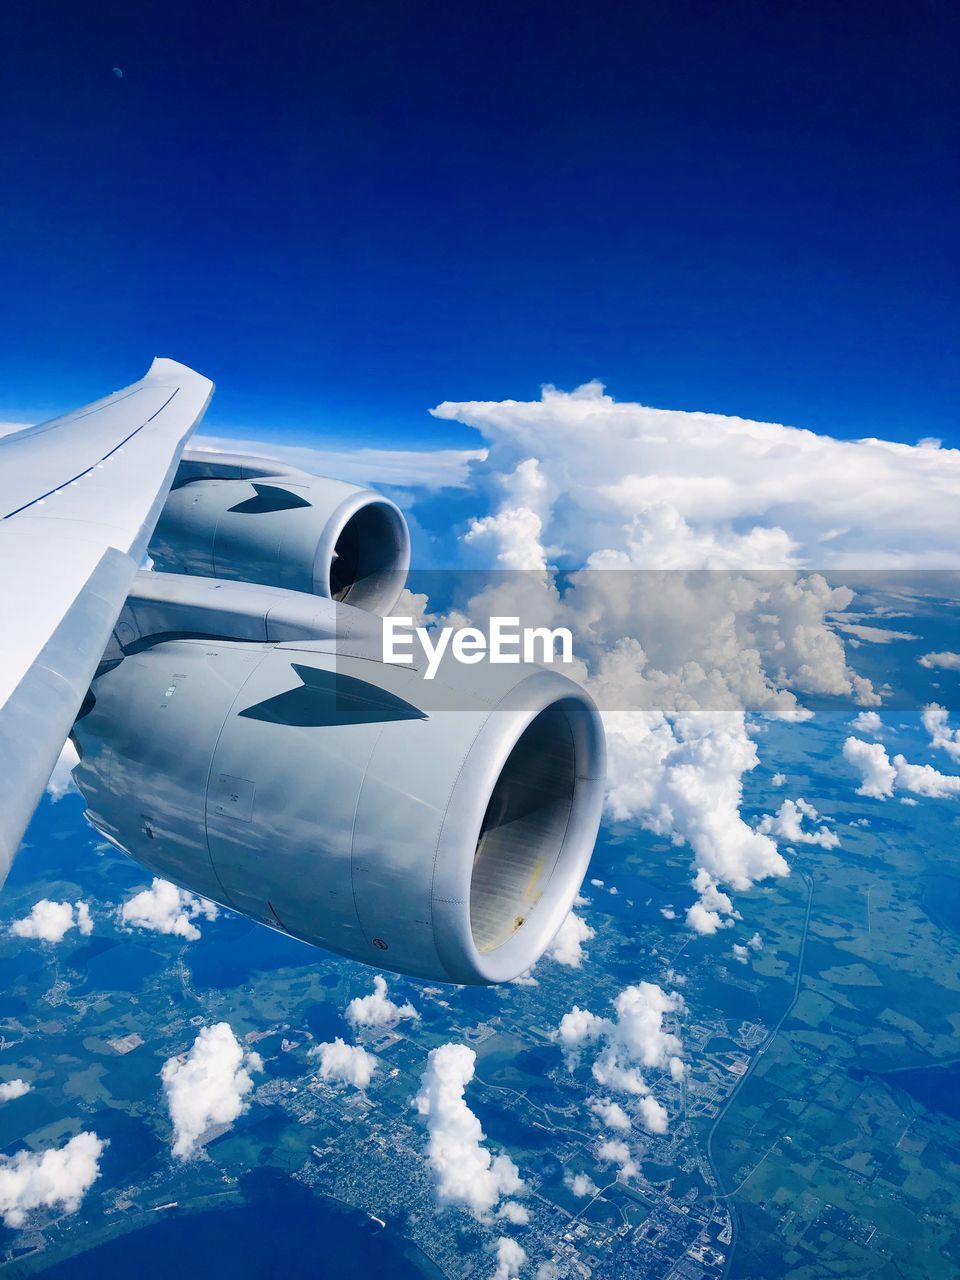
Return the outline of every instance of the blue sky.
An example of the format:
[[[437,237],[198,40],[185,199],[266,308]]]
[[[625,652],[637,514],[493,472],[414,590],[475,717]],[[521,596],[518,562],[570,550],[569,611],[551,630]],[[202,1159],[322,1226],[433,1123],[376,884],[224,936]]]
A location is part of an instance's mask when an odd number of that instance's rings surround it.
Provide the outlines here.
[[[425,409],[442,400],[534,398],[542,381],[568,387],[599,377],[617,398],[795,423],[840,436],[960,439],[957,423],[957,10],[942,2],[901,5],[637,3],[627,5],[366,3],[20,5],[7,31],[2,155],[5,300],[0,417],[41,418],[136,378],[155,352],[186,360],[219,383],[207,429],[261,436],[275,428],[291,443],[329,439],[417,445],[473,442],[469,427],[430,420]]]

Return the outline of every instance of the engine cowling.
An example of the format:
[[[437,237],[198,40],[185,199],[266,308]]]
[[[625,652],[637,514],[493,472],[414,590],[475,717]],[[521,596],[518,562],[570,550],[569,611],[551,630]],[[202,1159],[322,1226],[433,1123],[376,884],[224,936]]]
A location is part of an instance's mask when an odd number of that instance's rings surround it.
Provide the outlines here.
[[[403,515],[393,502],[372,490],[309,474],[266,459],[188,450],[157,524],[149,550],[158,571],[244,581],[317,594],[383,615],[392,609],[404,585],[410,562],[409,532]]]
[[[155,873],[275,928],[340,954],[422,978],[472,985],[507,981],[530,967],[549,944],[573,903],[587,869],[601,816],[605,748],[599,716],[587,693],[564,676],[538,667],[447,669],[430,687],[430,710],[424,710],[424,685],[410,669],[351,656],[325,643],[268,644],[183,639],[162,642],[126,657],[95,680],[88,710],[74,729],[82,759],[75,772],[94,826]]]

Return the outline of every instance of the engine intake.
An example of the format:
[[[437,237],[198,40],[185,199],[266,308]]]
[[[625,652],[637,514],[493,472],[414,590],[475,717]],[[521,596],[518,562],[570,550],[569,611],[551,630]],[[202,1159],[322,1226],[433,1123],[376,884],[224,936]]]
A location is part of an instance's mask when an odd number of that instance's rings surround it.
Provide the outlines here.
[[[260,583],[324,596],[383,615],[392,609],[405,583],[410,557],[409,535],[405,519],[393,502],[374,491],[293,469],[267,459],[189,449],[184,457],[150,543],[150,554],[160,571]]]
[[[345,655],[328,642],[271,644],[184,639],[165,641],[126,657],[94,682],[90,708],[74,729],[82,759],[75,772],[93,826],[159,875],[303,940],[356,959],[427,979],[475,985],[510,980],[536,962],[566,917],[586,873],[601,815],[604,765],[603,733],[595,706],[582,688],[555,672],[533,667],[451,669],[432,682],[429,714],[421,706],[424,686],[411,670]]]

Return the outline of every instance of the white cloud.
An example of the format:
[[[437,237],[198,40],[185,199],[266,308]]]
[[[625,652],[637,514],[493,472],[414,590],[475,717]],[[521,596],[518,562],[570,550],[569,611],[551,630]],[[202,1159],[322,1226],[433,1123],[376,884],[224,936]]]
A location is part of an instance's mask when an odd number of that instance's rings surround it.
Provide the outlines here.
[[[598,1049],[591,1068],[594,1079],[606,1089],[642,1098],[650,1092],[641,1068],[668,1071],[677,1078],[682,1069],[682,1044],[678,1035],[665,1027],[665,1019],[678,1014],[685,1008],[682,997],[677,992],[667,993],[656,984],[644,982],[622,990],[613,1002],[615,1018],[600,1017],[575,1005],[562,1019],[556,1037],[565,1054],[568,1065],[573,1068],[588,1045]],[[640,1108],[640,1117],[648,1128],[651,1121],[659,1125],[662,1108]]]
[[[420,1115],[425,1118],[428,1131],[427,1157],[434,1174],[440,1203],[463,1205],[479,1219],[488,1218],[502,1196],[509,1197],[522,1190],[524,1185],[514,1162],[505,1154],[493,1156],[483,1144],[484,1136],[480,1123],[465,1101],[465,1089],[474,1075],[476,1056],[473,1050],[462,1044],[448,1043],[431,1050],[414,1103]]]
[[[758,952],[762,950],[764,945],[763,940],[759,932],[755,932],[748,941],[747,945],[749,949],[755,952]]]
[[[151,887],[140,892],[123,904],[120,914],[121,923],[130,928],[139,928],[167,935],[179,936],[189,941],[196,941],[202,935],[193,921],[201,917],[209,921],[215,920],[219,914],[217,906],[208,900],[197,897],[160,878],[154,878]]]
[[[669,1120],[667,1109],[650,1094],[640,1099],[638,1106],[638,1114],[644,1127],[650,1132],[656,1134],[663,1134],[667,1132]]]
[[[347,1022],[353,1026],[390,1027],[405,1019],[418,1020],[420,1015],[411,1003],[407,1002],[402,1005],[398,1005],[389,999],[387,983],[382,975],[374,975],[374,991],[369,995],[352,999],[347,1007],[345,1015]]]
[[[896,783],[897,787],[919,795],[931,798],[946,798],[951,796],[960,795],[960,776],[946,775],[929,765],[918,765],[907,762],[903,755],[899,754],[893,758],[893,764],[896,770]]]
[[[586,1172],[574,1174],[570,1169],[565,1169],[563,1178],[564,1184],[576,1197],[595,1196],[599,1189]]]
[[[869,743],[851,736],[844,741],[843,756],[844,760],[861,774],[861,784],[856,793],[871,798],[884,798],[892,795],[897,772],[891,764],[885,749],[881,743]]]
[[[320,1062],[319,1073],[322,1079],[349,1084],[360,1090],[366,1090],[377,1066],[377,1057],[359,1046],[349,1045],[339,1036],[331,1042],[320,1043],[309,1050],[308,1056],[317,1057]]]
[[[745,965],[749,963],[749,951],[746,945],[738,944],[734,944],[732,948],[732,954],[736,960]]]
[[[517,1280],[520,1269],[527,1261],[526,1251],[515,1241],[507,1237],[502,1236],[497,1239],[496,1246],[497,1265],[491,1280]]]
[[[600,1143],[597,1148],[597,1156],[602,1162],[617,1164],[619,1168],[619,1179],[625,1181],[636,1178],[639,1172],[626,1141],[611,1139]]]
[[[78,791],[72,777],[73,769],[79,761],[79,757],[72,740],[67,739],[61,751],[47,784],[46,792],[51,801],[55,803],[62,799],[66,794]]]
[[[842,627],[852,627],[849,643],[888,641],[910,634],[861,624],[881,612],[844,616],[856,595],[807,567],[952,567],[960,562],[955,513],[960,492],[960,452],[890,444],[879,440],[843,441],[776,424],[617,403],[595,382],[566,394],[547,386],[538,402],[444,402],[433,414],[478,428],[490,453],[472,466],[472,482],[488,510],[473,521],[468,551],[484,544],[499,565],[527,566],[518,601],[507,602],[508,586],[492,587],[469,603],[471,620],[482,626],[485,615],[523,613],[538,625],[571,626],[583,680],[603,711],[609,745],[609,814],[691,846],[696,873],[706,872],[707,893],[688,917],[693,928],[712,933],[733,918],[720,904],[728,894],[789,871],[774,839],[742,821],[742,779],[758,762],[744,717],[752,712],[785,720],[805,720],[804,693],[847,698],[866,708],[880,704],[880,695],[848,664]],[[548,565],[586,565],[559,592]]]
[[[594,1097],[588,1100],[587,1106],[600,1120],[606,1127],[621,1131],[629,1131],[631,1127],[631,1121],[630,1117],[621,1105],[609,1099]]]
[[[2,1103],[16,1099],[24,1095],[29,1092],[31,1088],[30,1084],[18,1078],[8,1082],[0,1083],[0,1103]]]
[[[796,800],[785,799],[774,817],[765,814],[757,829],[762,832],[771,834],[792,844],[800,843],[819,846],[826,849],[839,847],[840,842],[838,835],[826,826],[821,826],[819,830],[811,831],[805,830],[802,825],[805,819],[815,824],[819,819],[818,811],[801,797]]]
[[[572,911],[565,918],[553,940],[546,950],[546,955],[558,963],[570,967],[579,969],[586,955],[582,944],[595,938],[595,930]]]
[[[776,772],[771,779],[771,785],[776,788],[783,786],[786,780],[785,774],[781,772]]]
[[[836,624],[838,629],[860,641],[885,645],[897,640],[905,640],[910,641],[919,639],[915,634],[871,626],[867,626],[841,621]]]
[[[61,1148],[54,1148],[41,1152],[22,1151],[11,1157],[0,1156],[0,1213],[7,1228],[18,1228],[24,1224],[27,1213],[35,1208],[61,1206],[66,1213],[76,1212],[85,1194],[100,1175],[99,1161],[106,1144],[94,1132],[85,1131],[74,1136]]]
[[[672,906],[667,906],[660,908],[660,914],[667,920],[672,920],[676,919],[677,914]]]
[[[960,729],[951,729],[948,724],[949,712],[945,707],[935,703],[931,703],[923,708],[921,715],[923,724],[929,735],[932,748],[944,750],[954,762],[960,763]]]
[[[254,1087],[250,1072],[263,1069],[259,1055],[243,1047],[227,1022],[201,1027],[192,1047],[186,1055],[168,1058],[160,1072],[167,1104],[174,1131],[172,1150],[175,1156],[185,1160],[193,1155],[204,1133],[213,1125],[230,1125],[247,1107],[247,1096]]]
[[[843,752],[844,759],[861,773],[862,783],[856,793],[881,800],[890,797],[896,789],[931,798],[945,798],[960,794],[960,776],[944,774],[929,765],[919,765],[908,762],[902,754],[897,754],[891,761],[881,743],[869,744],[850,736],[844,743]]]
[[[872,440],[842,441],[791,427],[711,414],[661,410],[612,400],[595,381],[566,394],[547,386],[538,402],[445,402],[432,411],[436,417],[478,427],[490,447],[488,469],[507,476],[529,457],[539,461],[550,502],[563,493],[562,509],[552,509],[548,534],[563,545],[580,540],[586,514],[590,516],[588,535],[595,546],[609,545],[604,532],[627,520],[649,530],[658,514],[661,526],[686,529],[685,539],[696,544],[696,565],[728,562],[749,553],[749,567],[757,567],[765,538],[781,564],[785,556],[824,567],[957,567],[960,557],[954,535],[960,490],[960,452]],[[675,559],[685,550],[677,535],[657,553]]]
[[[28,916],[13,922],[10,926],[11,935],[22,938],[35,939],[52,944],[61,942],[67,933],[75,927],[85,936],[89,936],[94,928],[86,902],[78,901],[75,905],[68,902],[54,902],[45,898],[36,903]]]
[[[701,868],[692,883],[699,895],[697,901],[687,910],[685,919],[688,926],[700,935],[712,935],[722,928],[732,927],[739,914],[735,912],[729,895],[722,892],[707,871]]]
[[[850,723],[850,727],[857,731],[876,737],[881,735],[883,727],[879,714],[874,711],[861,711]]]
[[[348,446],[341,449],[288,446],[267,442],[226,437],[197,437],[191,447],[215,451],[239,452],[272,459],[315,475],[330,476],[353,484],[434,490],[450,487],[463,487],[467,482],[471,464],[484,460],[486,450],[394,450]]]
[[[927,669],[940,668],[950,670],[960,670],[960,653],[944,651],[945,652],[932,652],[919,657],[918,662]]]
[[[497,1219],[507,1221],[514,1225],[527,1225],[530,1220],[530,1213],[528,1208],[516,1201],[505,1201],[495,1215]]]

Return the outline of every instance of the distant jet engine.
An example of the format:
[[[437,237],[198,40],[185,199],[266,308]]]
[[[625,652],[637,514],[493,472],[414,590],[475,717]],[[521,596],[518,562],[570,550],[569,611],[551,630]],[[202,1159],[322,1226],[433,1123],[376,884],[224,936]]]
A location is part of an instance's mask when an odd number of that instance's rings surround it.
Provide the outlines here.
[[[161,571],[259,583],[327,597],[383,615],[389,612],[403,588],[409,567],[410,545],[406,520],[394,503],[371,490],[309,474],[261,457],[187,449],[155,530],[149,549],[155,565]]]
[[[587,869],[599,824],[603,794],[604,740],[597,709],[582,688],[553,670],[527,666],[456,667],[426,685],[411,668],[382,664],[362,648],[323,640],[274,642],[185,638],[135,645],[97,678],[74,733],[82,758],[75,772],[93,826],[153,872],[297,938],[352,958],[425,979],[481,985],[510,980],[536,963],[569,912]],[[259,615],[282,618],[282,591]],[[141,619],[157,607],[163,583],[140,608]]]

